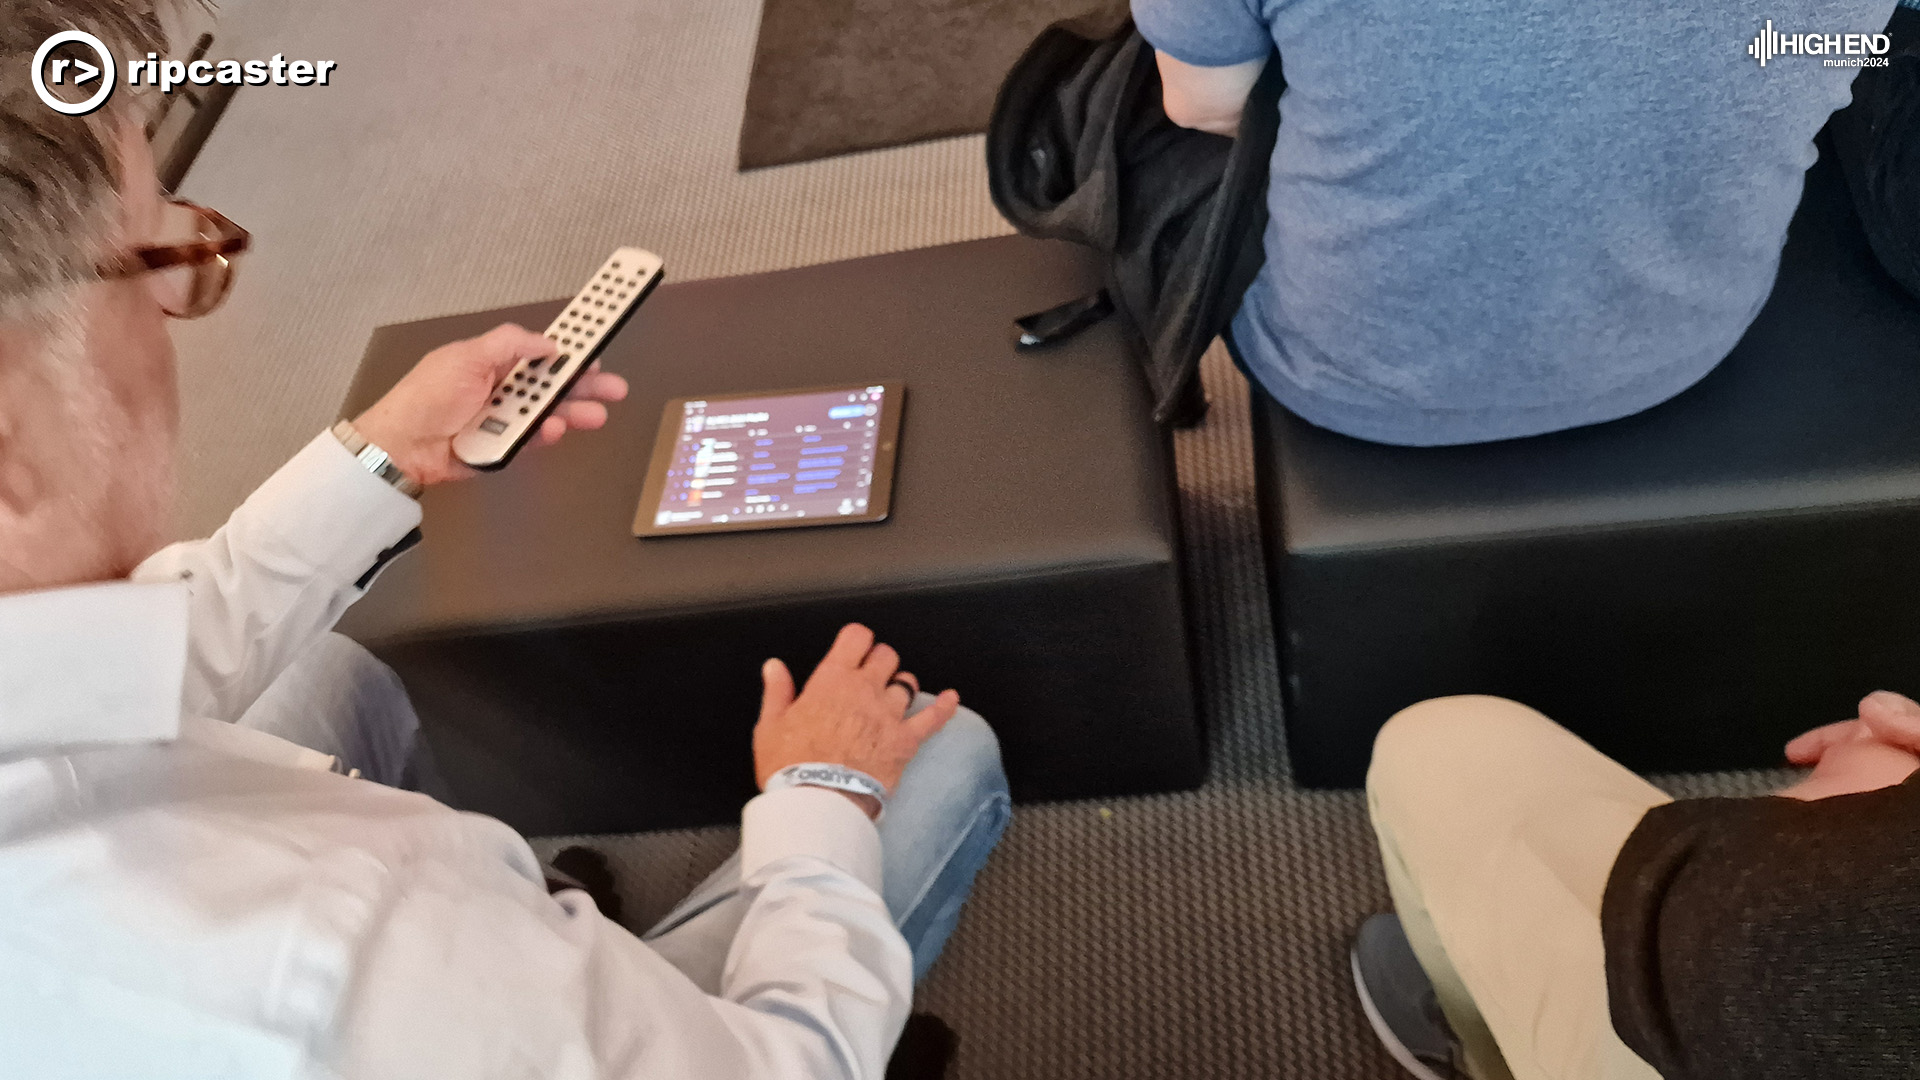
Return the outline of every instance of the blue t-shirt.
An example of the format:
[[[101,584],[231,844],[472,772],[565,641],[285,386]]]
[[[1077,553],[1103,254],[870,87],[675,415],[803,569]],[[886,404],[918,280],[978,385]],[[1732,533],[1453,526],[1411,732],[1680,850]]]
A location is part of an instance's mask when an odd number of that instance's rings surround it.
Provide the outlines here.
[[[1278,400],[1311,423],[1369,440],[1416,446],[1513,438],[1618,418],[1660,403],[1700,380],[1732,349],[1768,295],[1818,131],[1832,111],[1847,104],[1856,67],[1826,67],[1820,55],[1774,55],[1764,67],[1747,50],[1769,17],[1777,33],[1878,34],[1889,23],[1895,0],[1784,0],[1763,10],[1743,0],[1582,2],[1556,0],[1132,0],[1138,28],[1157,49],[1192,65],[1223,66],[1265,57],[1277,44],[1288,82],[1271,173],[1265,267],[1245,297],[1232,331],[1246,365]]]

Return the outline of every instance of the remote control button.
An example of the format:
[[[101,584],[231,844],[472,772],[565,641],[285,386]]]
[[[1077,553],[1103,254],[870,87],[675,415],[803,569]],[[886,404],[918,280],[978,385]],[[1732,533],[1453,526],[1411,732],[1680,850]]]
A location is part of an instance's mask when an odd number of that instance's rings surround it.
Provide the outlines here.
[[[549,374],[554,377],[558,377],[561,373],[570,357],[566,355],[562,355],[555,360]]]
[[[527,397],[527,392],[524,388],[515,391],[516,396],[523,397]]]
[[[540,384],[542,389],[551,389],[551,382],[543,380]]]
[[[491,400],[491,405],[498,406],[503,403],[503,398],[496,397]]]
[[[537,392],[532,394],[530,400],[533,402],[537,402],[541,399],[541,395]]]
[[[526,415],[530,413],[530,409],[524,406],[519,409],[519,413],[522,415]]]

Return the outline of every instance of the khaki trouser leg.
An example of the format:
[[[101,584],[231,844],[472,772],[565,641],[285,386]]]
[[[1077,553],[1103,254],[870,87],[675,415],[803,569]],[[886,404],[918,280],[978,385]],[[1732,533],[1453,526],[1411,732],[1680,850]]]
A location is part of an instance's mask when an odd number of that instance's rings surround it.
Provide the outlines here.
[[[1463,1043],[1467,1069],[1479,1080],[1657,1080],[1657,1074],[1617,1039],[1608,1012],[1599,914],[1605,883],[1619,849],[1647,809],[1669,801],[1666,795],[1539,714],[1514,702],[1488,697],[1457,697],[1424,702],[1398,714],[1379,735],[1368,780],[1370,808],[1395,906],[1416,955],[1432,979],[1443,1010]]]

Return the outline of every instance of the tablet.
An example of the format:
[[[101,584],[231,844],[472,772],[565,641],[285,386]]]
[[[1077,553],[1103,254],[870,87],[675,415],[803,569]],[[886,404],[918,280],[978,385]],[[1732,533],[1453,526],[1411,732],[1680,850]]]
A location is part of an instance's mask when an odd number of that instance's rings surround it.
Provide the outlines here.
[[[676,399],[666,405],[633,528],[634,535],[645,537],[882,521],[887,518],[905,387],[894,382]]]

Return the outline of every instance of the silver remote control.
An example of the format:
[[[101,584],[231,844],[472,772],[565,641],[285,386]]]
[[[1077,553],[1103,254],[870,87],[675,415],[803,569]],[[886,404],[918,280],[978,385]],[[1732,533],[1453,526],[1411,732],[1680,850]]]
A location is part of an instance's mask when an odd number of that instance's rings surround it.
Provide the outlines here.
[[[652,252],[625,246],[615,251],[544,333],[559,344],[559,352],[550,363],[543,359],[522,360],[497,384],[488,406],[452,441],[455,454],[463,463],[480,470],[502,469],[526,443],[663,277],[663,260]]]

